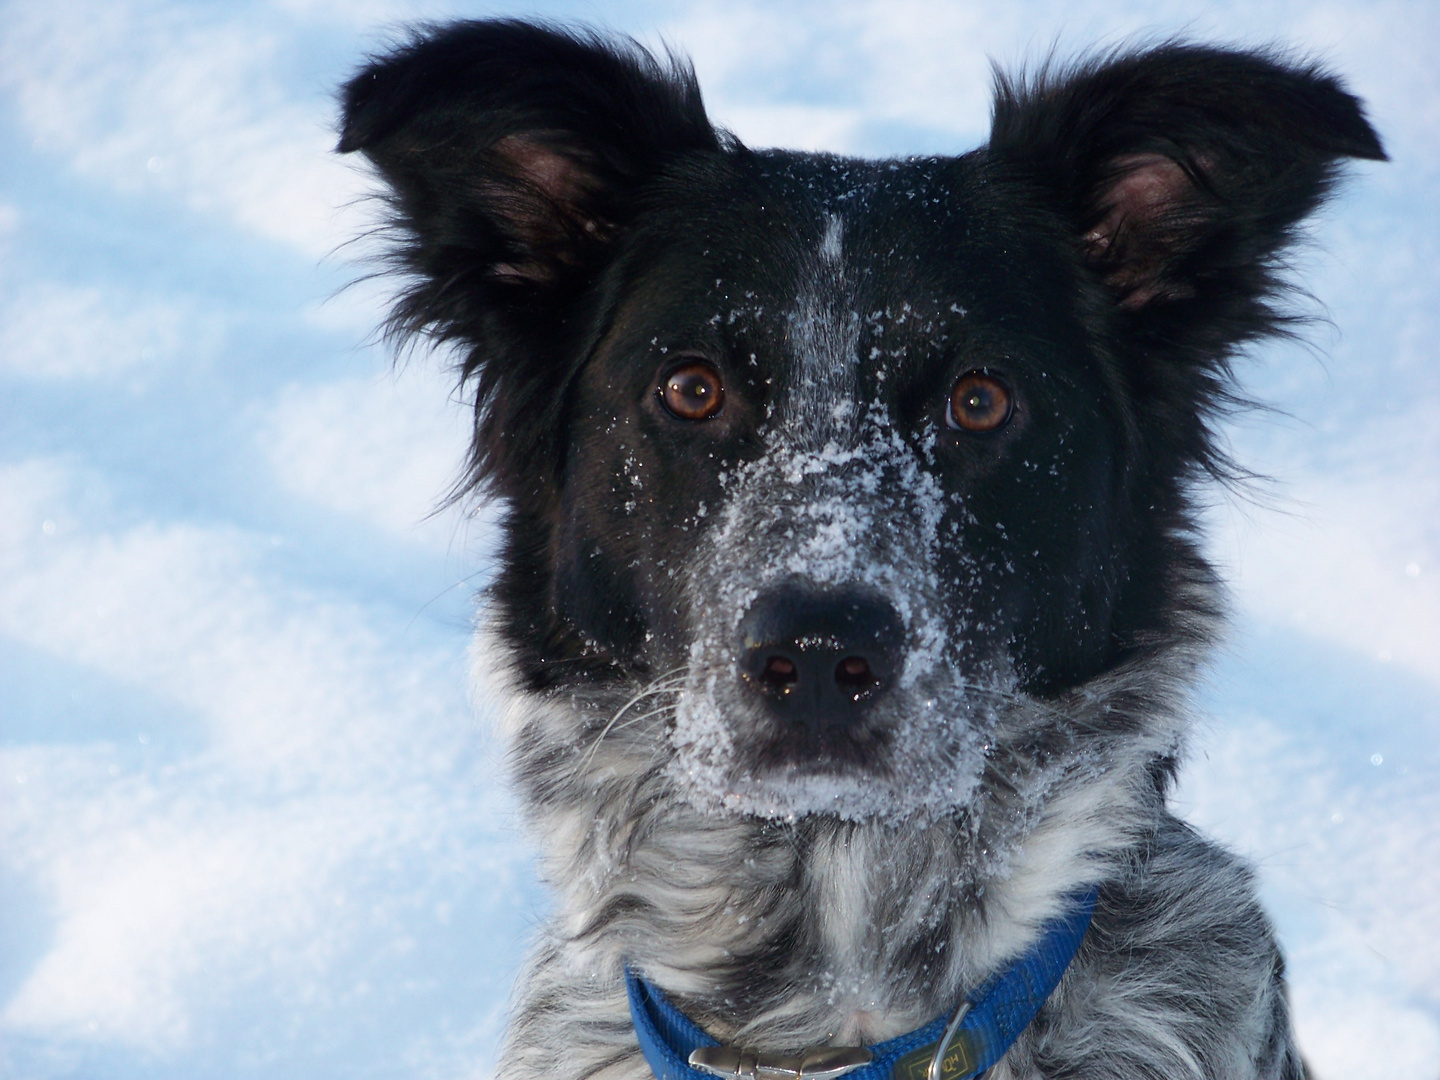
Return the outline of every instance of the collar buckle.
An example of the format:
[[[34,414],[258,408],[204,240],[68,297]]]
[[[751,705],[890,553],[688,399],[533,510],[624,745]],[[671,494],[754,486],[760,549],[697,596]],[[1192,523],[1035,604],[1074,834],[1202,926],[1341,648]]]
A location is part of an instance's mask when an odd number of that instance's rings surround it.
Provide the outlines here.
[[[796,1055],[765,1054],[727,1046],[699,1047],[689,1055],[688,1062],[691,1066],[723,1080],[833,1080],[871,1063],[874,1054],[866,1047],[822,1047],[808,1048]]]

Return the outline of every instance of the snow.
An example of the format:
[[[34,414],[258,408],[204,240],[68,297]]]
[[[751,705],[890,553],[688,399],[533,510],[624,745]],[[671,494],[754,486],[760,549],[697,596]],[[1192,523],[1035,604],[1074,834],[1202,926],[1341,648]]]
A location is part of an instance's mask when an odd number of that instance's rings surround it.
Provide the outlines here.
[[[474,590],[487,573],[489,525],[452,508],[430,516],[454,481],[467,423],[438,361],[416,356],[394,374],[370,335],[381,314],[375,288],[341,288],[362,271],[365,179],[333,154],[331,89],[405,20],[478,12],[442,2],[16,0],[0,9],[0,850],[0,1074],[24,1077],[488,1076],[511,979],[545,906],[498,774],[485,701],[472,711],[464,684]],[[1394,161],[1357,169],[1297,267],[1330,321],[1310,333],[1316,348],[1272,347],[1246,368],[1247,388],[1290,414],[1244,420],[1231,434],[1240,459],[1277,480],[1258,503],[1217,498],[1213,545],[1235,587],[1235,635],[1215,665],[1180,798],[1193,821],[1254,859],[1289,958],[1298,1033],[1318,1076],[1434,1080],[1440,1062],[1440,596],[1440,220],[1432,198],[1440,177],[1440,13],[1423,0],[1242,2],[805,2],[543,2],[484,9],[598,21],[692,52],[713,114],[747,141],[869,154],[954,151],[981,140],[988,115],[988,64],[1149,34],[1291,44],[1332,64],[1367,102]]]

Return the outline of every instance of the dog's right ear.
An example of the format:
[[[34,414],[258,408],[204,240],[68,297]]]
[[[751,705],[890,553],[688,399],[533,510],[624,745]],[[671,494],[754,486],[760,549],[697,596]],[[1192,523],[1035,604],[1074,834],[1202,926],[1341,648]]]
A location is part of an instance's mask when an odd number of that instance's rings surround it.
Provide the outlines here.
[[[407,44],[371,62],[343,88],[340,153],[363,152],[386,182],[398,239],[393,255],[411,280],[390,317],[390,329],[401,336],[422,332],[468,346],[463,376],[475,382],[477,414],[476,477],[504,468],[503,456],[524,460],[544,442],[538,431],[523,450],[512,420],[523,415],[530,431],[551,410],[567,375],[557,334],[571,302],[602,268],[629,223],[635,190],[677,156],[721,149],[724,137],[709,124],[692,70],[680,61],[661,62],[633,41],[509,20],[463,22],[423,31]]]
[[[625,220],[628,192],[676,154],[720,147],[690,68],[674,61],[667,67],[633,42],[510,20],[461,22],[425,34],[364,68],[343,89],[340,152],[363,151],[392,189],[394,206],[415,246],[409,254],[412,269],[452,288],[462,285],[454,275],[513,286],[556,286],[592,265]]]

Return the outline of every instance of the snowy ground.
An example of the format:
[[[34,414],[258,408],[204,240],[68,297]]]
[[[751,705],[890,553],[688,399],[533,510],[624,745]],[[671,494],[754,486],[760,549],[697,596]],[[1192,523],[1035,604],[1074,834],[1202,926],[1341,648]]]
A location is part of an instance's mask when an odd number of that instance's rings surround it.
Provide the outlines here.
[[[364,179],[331,154],[331,89],[395,24],[460,8],[336,0],[174,4],[18,0],[0,8],[0,1074],[9,1077],[483,1077],[489,1073],[508,986],[543,906],[483,724],[467,702],[464,669],[473,593],[488,565],[485,520],[427,513],[455,475],[464,422],[437,361],[420,356],[396,373],[367,337],[380,312],[375,288],[338,293],[361,249],[335,249],[365,227]],[[1235,636],[1216,664],[1182,797],[1192,820],[1256,860],[1291,963],[1298,1032],[1320,1078],[1434,1080],[1440,1073],[1440,334],[1440,13],[1432,3],[1035,2],[631,3],[503,8],[600,22],[691,51],[715,116],[749,141],[871,154],[962,150],[984,138],[989,56],[1003,62],[1148,33],[1291,44],[1329,60],[1367,101],[1395,162],[1358,168],[1300,266],[1328,314],[1307,348],[1267,348],[1247,370],[1250,389],[1288,412],[1235,427],[1241,459],[1278,478],[1265,506],[1218,500],[1215,549],[1235,579]]]

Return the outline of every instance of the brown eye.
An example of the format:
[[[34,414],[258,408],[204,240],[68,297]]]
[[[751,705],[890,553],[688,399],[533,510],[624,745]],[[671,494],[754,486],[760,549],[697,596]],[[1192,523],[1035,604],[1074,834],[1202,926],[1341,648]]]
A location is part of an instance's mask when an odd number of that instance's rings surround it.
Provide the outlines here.
[[[705,361],[691,360],[671,369],[666,375],[658,391],[661,400],[668,411],[683,420],[700,421],[714,416],[720,411],[724,397],[724,390],[719,373],[712,365]]]
[[[951,394],[946,420],[949,427],[981,434],[997,430],[1008,422],[1013,412],[1013,398],[1007,386],[998,379],[981,371],[971,371],[961,376]]]

